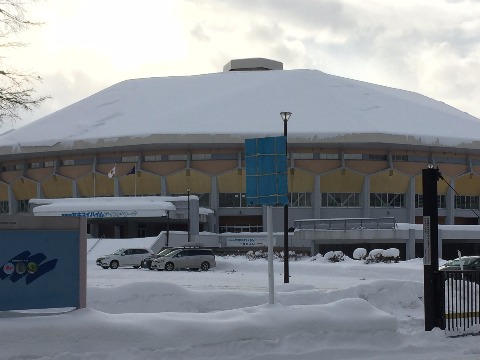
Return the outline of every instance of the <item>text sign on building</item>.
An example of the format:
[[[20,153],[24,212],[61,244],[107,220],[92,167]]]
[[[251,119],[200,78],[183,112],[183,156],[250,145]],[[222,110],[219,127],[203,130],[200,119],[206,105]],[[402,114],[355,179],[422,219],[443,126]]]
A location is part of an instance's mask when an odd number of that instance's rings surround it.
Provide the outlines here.
[[[286,136],[280,136],[278,137],[272,137],[249,139],[245,140],[246,183],[246,201],[248,205],[284,205],[288,204],[288,183],[287,168],[286,145]]]
[[[431,245],[431,227],[430,216],[424,216],[423,219],[423,231],[424,253],[424,257],[423,261],[424,265],[431,265],[432,252]]]
[[[85,307],[86,299],[86,220],[82,218],[70,218],[66,219],[49,217],[1,216],[0,226],[0,311],[54,308]]]
[[[226,246],[231,247],[241,247],[248,246],[246,247],[257,246],[267,246],[267,239],[256,238],[248,237],[234,237],[232,238],[227,238],[226,242]]]

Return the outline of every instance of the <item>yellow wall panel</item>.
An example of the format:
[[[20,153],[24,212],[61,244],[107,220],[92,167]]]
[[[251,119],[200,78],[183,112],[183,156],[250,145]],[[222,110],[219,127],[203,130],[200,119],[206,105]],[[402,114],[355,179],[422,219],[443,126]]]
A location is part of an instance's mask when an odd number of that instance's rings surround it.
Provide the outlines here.
[[[173,174],[178,172],[186,167],[186,161],[169,161],[167,162],[146,162],[142,163],[142,169],[154,174],[157,174],[163,176]]]
[[[0,201],[8,201],[8,185],[5,183],[0,183]]]
[[[240,175],[236,169],[227,173],[218,176],[217,180],[218,192],[221,193],[231,193],[246,192],[246,181],[245,170]]]
[[[320,181],[320,190],[322,193],[333,192],[356,192],[358,193],[362,191],[364,183],[364,176],[353,171],[348,169],[346,169],[343,171],[339,169],[329,173],[321,176]]]
[[[73,181],[65,177],[59,175],[55,175],[48,178],[41,183],[43,194],[45,198],[64,198],[73,197]]]
[[[10,184],[17,180],[21,175],[21,171],[9,171],[5,172],[1,172],[0,174],[2,182],[3,181],[9,184]]]
[[[79,179],[79,178],[88,174],[92,173],[93,167],[92,165],[79,165],[77,166],[62,166],[57,169],[57,173],[63,176],[67,177],[71,179]]]
[[[448,192],[451,179],[449,177],[445,177],[443,178],[447,181],[446,182],[440,179],[437,183],[437,194],[440,195],[446,195]],[[415,193],[418,194],[423,194],[423,186],[422,175],[419,175],[415,177]]]
[[[166,181],[169,194],[186,194],[187,192],[186,188],[190,188],[191,193],[211,193],[211,177],[207,175],[192,169],[188,170],[190,171],[184,170],[177,173],[166,177]],[[187,175],[189,171],[190,175],[188,177]]]
[[[238,162],[235,160],[214,160],[210,161],[192,161],[191,166],[192,169],[195,169],[208,174],[217,175],[237,168]]]
[[[295,169],[293,172],[289,171],[288,182],[288,192],[314,192],[314,186],[315,176],[305,171],[299,169]]]
[[[15,196],[17,200],[25,200],[35,198],[37,198],[37,187],[36,182],[26,178],[22,178],[18,179],[12,184],[12,188]]]
[[[460,195],[464,195],[476,196],[480,195],[480,177],[476,175],[465,174],[465,175],[455,179],[455,188],[456,192]]]
[[[32,179],[36,181],[39,181],[48,177],[52,175],[54,170],[52,166],[47,168],[29,169],[25,172],[25,176]]]
[[[89,196],[87,197],[110,196],[114,196],[114,179],[109,178],[105,175],[97,172],[96,174],[90,173],[77,180],[77,185],[79,192],[79,196],[82,197]]]
[[[426,164],[422,163],[401,162],[394,162],[394,163],[393,167],[403,173],[413,176],[420,175],[420,177],[422,173],[422,169],[426,168]]]
[[[340,160],[295,160],[295,168],[303,169],[315,174],[320,174],[325,173],[340,167],[341,165]]]
[[[402,194],[408,192],[409,182],[409,177],[397,171],[393,170],[392,172],[388,171],[383,172],[376,174],[370,176],[370,193],[398,193]],[[390,173],[392,174],[390,177]]]
[[[139,171],[135,174],[127,175],[119,178],[119,185],[124,196],[125,195],[133,196],[136,195],[142,196],[153,195],[157,195],[161,194],[161,177],[157,175],[144,171]]]
[[[437,164],[439,169],[443,176],[450,176],[448,177],[456,176],[460,175],[466,172],[467,172],[467,167],[466,165],[454,164],[448,164],[440,163],[442,164]]]
[[[352,160],[348,160],[344,162],[346,167],[361,173],[365,174],[369,174],[376,173],[387,168],[388,167],[388,163],[384,161],[368,161],[364,160],[358,161]]]

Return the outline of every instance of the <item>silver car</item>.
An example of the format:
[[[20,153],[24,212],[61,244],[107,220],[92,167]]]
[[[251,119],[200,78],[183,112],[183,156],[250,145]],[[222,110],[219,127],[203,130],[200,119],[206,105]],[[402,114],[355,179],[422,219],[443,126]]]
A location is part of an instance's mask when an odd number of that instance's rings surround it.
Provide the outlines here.
[[[131,266],[135,268],[139,268],[142,260],[147,256],[154,255],[153,251],[148,249],[142,248],[127,248],[129,249],[122,248],[109,255],[105,255],[100,257],[96,260],[96,264],[101,267],[105,269],[111,268],[114,269],[121,267]]]
[[[185,248],[183,249],[178,249],[158,258],[152,260],[152,264],[151,265],[152,269],[171,271],[175,269],[199,269],[203,271],[207,271],[212,267],[216,267],[215,255],[211,249],[197,248]]]

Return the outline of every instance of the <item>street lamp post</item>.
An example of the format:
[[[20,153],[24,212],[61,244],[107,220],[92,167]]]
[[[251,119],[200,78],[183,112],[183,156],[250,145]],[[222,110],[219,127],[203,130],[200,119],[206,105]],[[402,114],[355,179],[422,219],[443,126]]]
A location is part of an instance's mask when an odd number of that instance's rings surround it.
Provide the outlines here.
[[[289,258],[288,253],[289,255],[288,240],[288,203],[284,205],[284,283],[289,283]],[[287,123],[291,115],[291,112],[281,112],[280,114],[282,119],[284,123],[284,135],[287,139]],[[288,148],[286,145],[286,156],[288,156]],[[288,194],[288,185],[287,187],[287,196]],[[287,168],[288,170],[288,165]]]
[[[188,223],[187,225],[188,229],[188,233],[187,242],[190,242],[190,188],[187,188],[187,215]]]

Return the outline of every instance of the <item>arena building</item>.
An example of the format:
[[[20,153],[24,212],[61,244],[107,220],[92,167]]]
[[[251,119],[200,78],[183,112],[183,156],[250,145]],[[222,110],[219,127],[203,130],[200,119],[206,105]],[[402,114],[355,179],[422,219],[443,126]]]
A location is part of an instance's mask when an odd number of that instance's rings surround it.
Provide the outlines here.
[[[480,120],[464,112],[419,94],[330,75],[314,70],[284,70],[281,63],[266,59],[242,59],[230,61],[220,73],[191,76],[136,79],[123,81],[19,129],[0,135],[0,214],[28,214],[30,199],[163,196],[173,197],[191,194],[198,197],[198,207],[212,209],[211,219],[199,223],[199,231],[223,232],[259,232],[266,228],[265,208],[246,206],[245,197],[244,140],[250,138],[283,135],[284,125],[279,112],[287,111],[293,113],[288,121],[289,209],[288,226],[292,228],[298,219],[356,218],[394,218],[397,223],[422,223],[422,170],[429,165],[438,167],[444,178],[438,184],[439,224],[479,224],[476,211],[480,206]],[[127,226],[137,226],[139,234],[150,236],[166,227],[166,216],[158,217],[151,233],[139,222]],[[283,230],[283,207],[273,211],[274,231]],[[113,224],[98,224],[95,236],[113,235]],[[131,228],[114,234],[136,234]],[[178,222],[175,230],[185,230],[185,223]]]

